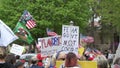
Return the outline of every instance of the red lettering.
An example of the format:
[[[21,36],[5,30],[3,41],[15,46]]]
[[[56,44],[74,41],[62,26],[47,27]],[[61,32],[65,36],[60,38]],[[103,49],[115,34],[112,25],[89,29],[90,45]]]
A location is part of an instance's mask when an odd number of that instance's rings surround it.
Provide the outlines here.
[[[51,47],[52,45],[52,41],[53,40],[49,39],[48,38],[47,45]]]
[[[58,45],[62,44],[61,43],[61,37],[58,37]]]

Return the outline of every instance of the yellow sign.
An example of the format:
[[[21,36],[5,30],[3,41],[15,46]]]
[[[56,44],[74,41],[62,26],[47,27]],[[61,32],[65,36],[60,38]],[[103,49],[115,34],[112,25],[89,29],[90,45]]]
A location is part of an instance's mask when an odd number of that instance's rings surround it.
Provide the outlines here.
[[[97,68],[97,62],[93,61],[78,61],[79,66],[82,68]],[[64,63],[64,61],[56,61],[56,66],[57,68],[61,68]]]
[[[78,52],[80,56],[82,56],[84,51],[84,47],[80,47],[79,49],[78,47]]]

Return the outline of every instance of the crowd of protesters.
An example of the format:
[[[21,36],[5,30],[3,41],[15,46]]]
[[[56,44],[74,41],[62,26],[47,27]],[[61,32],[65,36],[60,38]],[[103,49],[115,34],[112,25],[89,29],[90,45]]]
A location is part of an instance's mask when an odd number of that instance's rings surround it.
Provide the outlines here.
[[[91,54],[90,52],[84,52],[84,55],[80,57],[79,57],[75,54],[72,52],[70,52],[66,54],[65,52],[61,51],[58,52],[51,56],[43,57],[42,58],[40,53],[39,53],[35,56],[33,56],[29,61],[28,59],[28,64],[26,64],[26,60],[24,59],[20,59],[20,56],[8,53],[6,55],[6,52],[4,48],[0,47],[0,68],[57,68],[56,65],[56,61],[59,60],[64,61],[62,65],[61,64],[60,68],[82,68],[81,65],[78,64],[78,61],[96,61],[97,63],[97,68],[120,68],[120,58],[117,58],[113,64],[111,64],[113,63],[109,64],[109,59],[107,59],[106,55],[104,55],[99,52],[96,51],[98,50],[91,50]],[[100,55],[96,55],[96,53],[98,54]]]

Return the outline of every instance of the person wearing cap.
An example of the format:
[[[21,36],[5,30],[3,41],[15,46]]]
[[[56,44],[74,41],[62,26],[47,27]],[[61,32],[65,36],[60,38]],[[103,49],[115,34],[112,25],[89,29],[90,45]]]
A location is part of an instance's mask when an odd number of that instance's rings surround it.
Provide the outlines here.
[[[0,68],[15,68],[13,65],[5,61],[6,54],[5,53],[5,49],[1,47],[0,48]]]
[[[31,64],[30,68],[45,68],[43,66],[39,66],[37,65],[38,61],[37,57],[35,56],[31,58]]]
[[[43,58],[39,52],[36,57],[37,57],[38,60],[37,65],[39,66],[43,66],[42,59],[43,61],[44,57]]]
[[[15,68],[24,68],[24,63],[20,61],[17,61],[15,64]]]

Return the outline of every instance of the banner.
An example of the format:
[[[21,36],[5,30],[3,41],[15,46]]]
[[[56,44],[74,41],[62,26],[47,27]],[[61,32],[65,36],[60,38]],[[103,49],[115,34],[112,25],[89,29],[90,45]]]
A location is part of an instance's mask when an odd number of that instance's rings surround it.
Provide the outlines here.
[[[77,26],[73,26],[63,25],[62,28],[62,50],[66,52],[66,53],[71,52],[75,52],[73,53],[78,54],[78,50],[79,40],[79,27]]]
[[[97,62],[95,61],[78,61],[78,63],[80,67],[81,68],[97,68]],[[64,68],[64,61],[56,61],[56,68]]]
[[[22,23],[18,22],[14,30],[14,33],[23,40],[29,44],[33,42],[33,39],[30,33],[27,29]]]
[[[39,38],[38,39],[38,43],[41,47],[41,55],[44,56],[51,56],[56,52],[60,50],[62,46],[61,45],[61,37],[59,36],[53,36],[53,37]]]
[[[12,53],[16,55],[22,55],[23,51],[24,51],[24,47],[16,44],[13,44],[10,50],[10,53]]]
[[[3,23],[4,22],[0,20],[0,46],[5,46],[5,47],[17,39],[19,38],[13,33],[13,32],[7,25]]]

